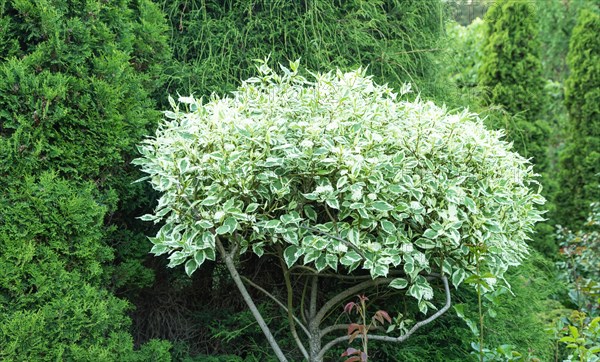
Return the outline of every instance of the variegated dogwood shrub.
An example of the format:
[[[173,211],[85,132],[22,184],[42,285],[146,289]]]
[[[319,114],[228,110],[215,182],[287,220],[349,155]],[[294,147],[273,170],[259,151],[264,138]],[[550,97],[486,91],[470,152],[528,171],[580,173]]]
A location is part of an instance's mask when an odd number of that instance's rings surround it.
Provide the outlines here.
[[[392,281],[391,287],[408,290],[425,313],[434,291],[423,274],[438,273],[449,276],[455,287],[475,271],[475,264],[479,262],[488,273],[488,285],[493,285],[509,267],[519,265],[528,252],[527,241],[535,222],[542,220],[541,212],[535,205],[544,203],[530,162],[511,150],[511,145],[502,139],[503,132],[486,129],[477,115],[468,112],[452,113],[430,102],[401,100],[410,89],[407,85],[397,93],[385,85],[375,84],[363,69],[345,73],[341,71],[300,76],[297,61],[278,73],[262,62],[258,68],[258,76],[248,79],[230,96],[222,98],[214,96],[207,100],[181,96],[178,103],[170,99],[173,109],[164,113],[165,119],[154,135],[138,147],[142,157],[133,161],[148,174],[146,178],[161,195],[154,213],[142,216],[142,220],[163,224],[160,230],[152,239],[154,255],[169,254],[170,268],[184,263],[187,274],[191,274],[206,261],[216,258],[215,237],[240,244],[240,253],[251,252],[261,256],[266,248],[282,245],[288,268],[297,263],[313,266],[318,272],[327,269],[340,273],[349,273],[358,268],[368,270],[373,278],[385,277],[394,269],[405,275]]]

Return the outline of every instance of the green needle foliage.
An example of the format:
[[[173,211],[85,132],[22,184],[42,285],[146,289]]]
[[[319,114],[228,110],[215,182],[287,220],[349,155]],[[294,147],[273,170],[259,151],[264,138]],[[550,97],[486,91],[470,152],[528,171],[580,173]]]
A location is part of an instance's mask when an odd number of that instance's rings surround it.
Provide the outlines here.
[[[270,54],[273,61],[285,64],[300,57],[308,69],[323,72],[335,67],[347,70],[369,65],[369,71],[379,82],[398,87],[409,81],[425,96],[448,97],[445,82],[439,82],[439,65],[435,60],[441,49],[438,42],[444,31],[443,4],[438,0],[352,0],[348,1],[332,0],[285,1],[277,0],[194,0],[160,0],[172,27],[172,45],[176,61],[166,70],[169,76],[169,93],[192,94],[205,97],[215,91],[220,94],[237,89],[240,80],[252,76],[253,61]]]
[[[600,173],[600,40],[597,36],[600,32],[600,17],[597,11],[583,10],[579,16],[577,24],[572,34],[567,61],[570,71],[565,88],[565,103],[569,113],[568,138],[561,158],[560,189],[556,202],[558,204],[559,222],[564,225],[580,228],[585,221],[591,203],[600,200],[600,191],[598,174]]]
[[[540,39],[544,39],[541,43],[541,57],[543,65],[544,77],[562,83],[568,75],[569,71],[566,62],[567,55],[569,47],[569,41],[576,22],[579,11],[588,5],[593,2],[589,0],[572,0],[566,1],[544,0],[536,0],[535,3],[538,9],[543,9],[543,11],[538,11],[538,16],[540,28]]]
[[[85,0],[72,2],[15,0],[10,2],[0,2],[0,23],[4,30],[0,35],[0,78],[0,155],[4,161],[0,167],[1,176],[12,176],[54,169],[64,176],[78,180],[93,180],[103,187],[118,187],[118,176],[123,174],[136,142],[159,118],[148,95],[158,85],[160,70],[156,65],[169,54],[164,33],[166,29],[158,9],[149,1],[141,1],[135,6],[127,1],[114,4],[101,1]]]
[[[488,119],[492,127],[506,129],[507,139],[513,143],[515,150],[525,157],[532,159],[536,171],[544,175],[542,182],[545,188],[544,196],[553,192],[553,181],[545,174],[548,170],[548,155],[550,127],[545,115],[544,103],[546,99],[544,87],[545,82],[542,76],[542,66],[539,56],[538,26],[535,10],[532,3],[524,1],[502,0],[493,4],[485,15],[485,38],[483,46],[482,61],[478,71],[478,81],[484,93],[484,106],[501,107],[501,111],[492,111]],[[556,251],[552,227],[546,223],[536,225],[537,234],[530,244],[546,255],[554,255]],[[549,203],[548,208],[552,211],[553,205]]]
[[[539,44],[537,38],[537,27],[534,9],[530,2],[507,0],[502,0],[493,4],[486,14],[486,38],[483,51],[483,62],[479,69],[479,84],[487,89],[488,95],[485,101],[489,105],[501,105],[508,115],[498,116],[493,119],[494,126],[507,129],[507,138],[514,142],[515,149],[524,156],[533,158],[533,163],[537,165],[537,171],[546,170],[546,144],[549,131],[547,124],[541,117],[544,95],[541,63],[539,59]]]

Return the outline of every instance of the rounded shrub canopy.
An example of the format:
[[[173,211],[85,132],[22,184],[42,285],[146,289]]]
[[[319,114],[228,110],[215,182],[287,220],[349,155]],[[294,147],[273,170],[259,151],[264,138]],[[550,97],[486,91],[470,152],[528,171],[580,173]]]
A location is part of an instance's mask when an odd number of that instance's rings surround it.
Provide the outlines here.
[[[207,259],[215,259],[215,238],[239,245],[241,253],[251,251],[260,256],[264,250],[280,244],[288,267],[298,263],[312,266],[318,271],[350,272],[358,268],[367,270],[373,278],[401,274],[390,286],[401,289],[409,286],[408,293],[417,299],[422,310],[426,310],[433,291],[424,275],[434,273],[449,275],[456,287],[479,266],[491,286],[510,265],[518,265],[527,253],[526,241],[534,223],[542,218],[534,204],[543,204],[532,168],[526,159],[511,151],[511,145],[501,139],[502,132],[487,130],[477,116],[467,112],[452,114],[430,102],[400,100],[390,87],[375,84],[363,69],[346,73],[311,74],[311,81],[298,74],[298,61],[277,73],[262,61],[258,68],[259,76],[246,80],[232,96],[221,99],[214,97],[207,102],[191,97],[181,97],[178,104],[171,99],[173,110],[165,112],[166,119],[153,137],[146,140],[139,148],[143,156],[135,161],[146,172],[153,187],[162,193],[154,214],[144,215],[141,219],[164,224],[153,240],[152,253],[159,255],[169,253],[170,267],[184,263],[189,275]],[[404,86],[399,97],[411,89]]]

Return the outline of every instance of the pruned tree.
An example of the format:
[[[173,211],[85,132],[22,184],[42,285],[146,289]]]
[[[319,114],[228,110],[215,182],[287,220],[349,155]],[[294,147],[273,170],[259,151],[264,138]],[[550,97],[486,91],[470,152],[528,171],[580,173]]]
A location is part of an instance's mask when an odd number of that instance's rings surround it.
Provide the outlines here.
[[[540,45],[536,7],[531,1],[500,0],[493,3],[484,18],[485,26],[485,33],[481,58],[482,62],[478,69],[477,81],[484,92],[484,106],[501,107],[501,111],[492,112],[487,120],[493,127],[506,130],[507,140],[513,142],[515,150],[525,157],[532,159],[537,171],[543,175],[544,196],[551,195],[555,187],[548,161],[551,130],[550,123],[544,112],[544,105],[547,99],[544,89],[545,81],[542,75],[543,68],[540,58]],[[553,235],[553,229],[550,223],[540,223],[536,229],[536,236],[529,245],[548,256],[555,255],[556,247]],[[548,205],[552,219],[552,205]]]
[[[536,19],[535,7],[530,2],[510,0],[502,0],[494,3],[483,18],[486,24],[482,58],[482,63],[478,70],[478,83],[487,90],[488,95],[484,105],[501,105],[509,117],[497,117],[491,121],[495,126],[506,129],[508,138],[514,142],[516,150],[523,155],[532,158],[539,171],[545,171],[547,167],[547,155],[549,126],[547,121],[542,118],[542,110],[544,102],[544,80],[542,76],[542,64],[539,57],[540,46],[538,38],[538,26]]]
[[[348,328],[348,324],[329,324],[328,314],[356,295],[376,286],[401,290],[411,297],[424,315],[436,307],[432,302],[436,290],[442,289],[444,306],[397,336],[372,328],[367,339],[400,343],[448,310],[451,304],[450,281],[456,288],[466,279],[490,289],[510,266],[519,265],[528,253],[525,241],[541,213],[534,205],[545,201],[532,187],[537,185],[531,165],[501,140],[502,132],[486,130],[478,116],[469,113],[451,114],[431,103],[401,101],[391,88],[375,84],[363,69],[352,72],[311,73],[312,81],[298,74],[298,61],[278,73],[269,68],[266,61],[259,64],[259,76],[246,80],[231,97],[207,100],[181,96],[178,103],[171,99],[173,110],[164,113],[166,118],[155,134],[139,147],[142,157],[134,161],[148,174],[147,179],[161,195],[154,213],[141,218],[163,225],[152,239],[154,255],[168,254],[171,268],[184,263],[186,272],[191,275],[201,264],[220,256],[280,361],[287,360],[246,287],[256,288],[271,298],[288,314],[290,332],[306,360],[322,361],[328,349],[353,337],[347,334],[332,336]],[[260,257],[266,252],[278,254],[287,289],[286,302],[239,273],[236,262],[239,255],[252,252]],[[324,277],[353,278],[357,283],[325,301],[318,297]],[[294,293],[294,285],[304,285],[307,293]],[[407,85],[400,92],[400,98],[411,89]]]

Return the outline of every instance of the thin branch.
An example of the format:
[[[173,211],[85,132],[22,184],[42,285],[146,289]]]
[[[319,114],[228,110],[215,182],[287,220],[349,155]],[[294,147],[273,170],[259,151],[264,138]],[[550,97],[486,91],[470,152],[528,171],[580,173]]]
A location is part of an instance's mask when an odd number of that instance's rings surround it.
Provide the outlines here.
[[[382,335],[367,335],[367,339],[371,340],[401,343],[408,339],[415,332],[422,327],[434,321],[446,312],[451,307],[451,296],[448,281],[446,276],[441,276],[445,291],[446,298],[446,302],[444,306],[430,317],[422,321],[418,322],[405,334],[398,337],[394,337]],[[339,337],[331,341],[324,346],[319,353],[318,358],[323,358],[324,354],[336,344],[349,340],[350,336],[346,335],[346,336]],[[359,335],[357,338],[361,338]]]
[[[235,266],[232,255],[226,251],[219,237],[215,235],[215,243],[221,255],[230,274],[243,298],[260,327],[280,362],[287,362],[287,359],[280,348],[267,325],[244,285],[242,280]]]
[[[364,281],[354,286],[343,291],[335,296],[325,303],[315,316],[315,321],[319,324],[327,313],[330,310],[334,307],[343,302],[348,298],[361,291],[368,288],[378,286],[384,284],[389,284],[395,278],[379,278],[377,279]]]
[[[282,269],[285,281],[287,292],[287,309],[288,321],[291,333],[297,345],[304,357],[308,360],[310,359],[306,349],[299,337],[295,326],[295,322],[296,318],[293,314],[293,291],[291,283],[290,274],[286,264],[284,260],[280,257],[280,262]],[[280,254],[284,253],[279,246],[279,249]]]
[[[304,301],[305,301],[306,294],[308,287],[308,282],[304,283],[303,289],[301,297],[300,308],[300,312],[302,319],[304,322],[304,323],[308,324],[308,319],[306,313],[305,305]]]
[[[178,196],[182,197],[185,200],[188,205],[190,210],[191,210],[193,215],[196,220],[200,220],[201,218],[199,214],[191,202],[187,197],[187,196],[183,194]]]
[[[230,254],[233,259],[237,254],[240,248],[240,239],[239,235],[236,230],[234,233],[234,235],[235,241],[231,247]]]
[[[319,274],[316,269],[303,265],[293,265],[289,270],[290,272],[296,269],[301,269],[306,270],[312,274],[310,275],[315,275]]]
[[[257,284],[253,282],[249,279],[243,276],[241,276],[243,282],[251,286],[264,294],[273,301],[281,308],[287,313],[288,309],[279,299]],[[309,334],[308,330],[298,318],[294,316],[294,319],[298,324],[307,336],[308,338]]]
[[[339,330],[347,330],[350,324],[335,324],[322,329],[320,333],[320,336],[323,337],[328,334],[334,331]]]
[[[337,330],[344,330],[346,331],[350,325],[351,324],[335,324],[322,329],[320,333],[321,338],[330,333]],[[383,327],[377,326],[372,326],[368,329],[371,330],[375,330],[384,331]]]
[[[340,275],[332,273],[319,273],[316,269],[303,265],[294,265],[290,270],[290,271],[298,269],[305,270],[311,275],[318,275],[319,277],[332,278],[343,280],[355,281],[360,280],[372,279],[372,276],[370,274],[353,276],[354,275]],[[403,276],[407,275],[403,272],[393,270],[388,273],[388,275],[393,276]],[[294,275],[305,275],[308,273],[291,273]]]
[[[326,202],[324,205],[325,206],[325,210],[327,214],[332,222],[336,233],[337,234],[339,235],[339,231],[337,225],[336,218],[334,218],[330,211],[328,206]]]

